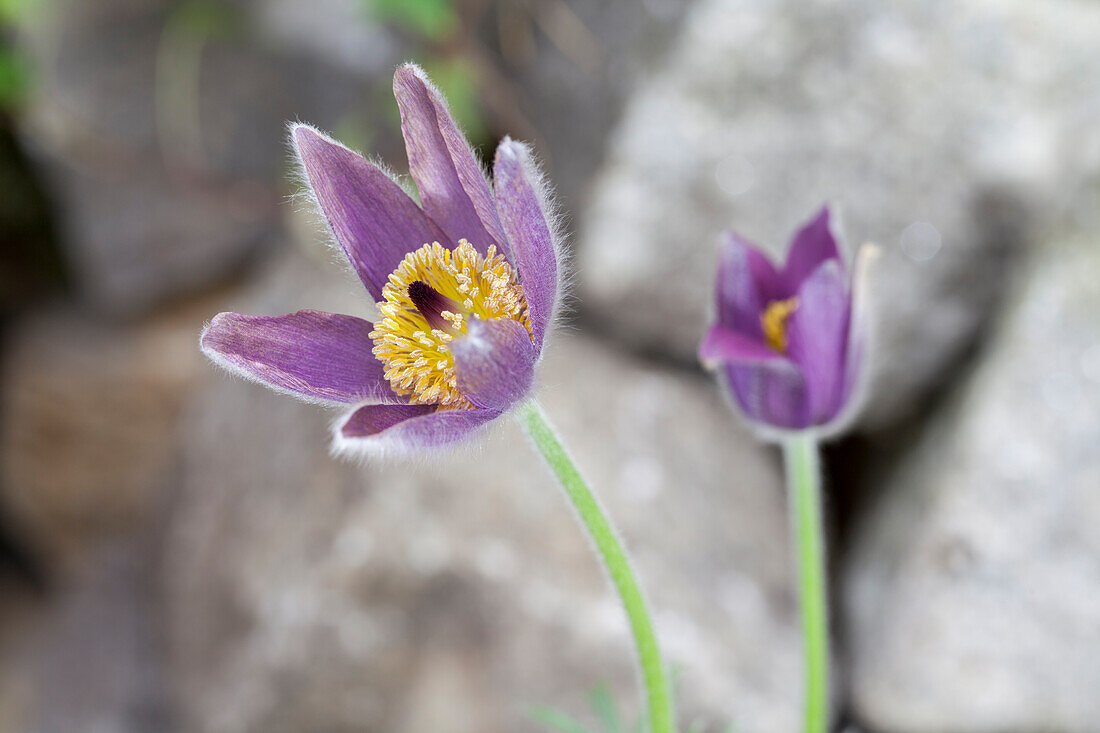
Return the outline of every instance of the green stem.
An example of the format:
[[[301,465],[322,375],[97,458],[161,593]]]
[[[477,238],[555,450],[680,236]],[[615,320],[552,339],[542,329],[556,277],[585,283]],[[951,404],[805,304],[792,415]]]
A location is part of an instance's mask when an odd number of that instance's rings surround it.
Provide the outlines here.
[[[804,733],[825,733],[829,723],[828,700],[828,679],[829,653],[825,555],[822,514],[821,476],[816,438],[806,431],[786,439],[783,444],[788,489],[797,553],[805,671]]]
[[[521,404],[515,412],[516,419],[546,461],[563,488],[594,543],[623,604],[635,642],[642,678],[646,687],[651,733],[673,733],[673,707],[667,675],[645,600],[622,543],[595,496],[589,488],[557,436],[540,405],[533,398]]]

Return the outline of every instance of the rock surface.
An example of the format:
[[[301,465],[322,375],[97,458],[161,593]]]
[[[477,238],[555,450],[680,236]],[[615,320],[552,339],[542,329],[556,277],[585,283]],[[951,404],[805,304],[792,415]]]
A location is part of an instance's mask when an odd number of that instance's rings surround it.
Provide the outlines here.
[[[1100,171],[1100,129],[1093,123],[1100,96],[1100,59],[1094,51],[1100,32],[1100,7],[1070,0],[1046,4],[1041,11],[1029,3],[817,3],[702,0],[690,13],[666,64],[629,101],[589,207],[581,219],[577,264],[583,311],[602,322],[604,331],[637,346],[692,361],[709,312],[718,232],[731,226],[778,254],[797,226],[827,200],[840,207],[850,250],[865,241],[878,242],[884,254],[872,272],[871,309],[875,332],[874,397],[866,423],[879,426],[905,416],[960,357],[1003,294],[1004,279],[1022,246],[1034,244],[1033,232],[1058,222],[1071,224],[1087,205],[1086,183]]]
[[[512,136],[533,141],[562,200],[562,212],[572,223],[607,152],[607,141],[629,97],[663,59],[664,53],[693,2],[682,0],[572,0],[568,2],[517,3],[500,1],[495,8],[497,31],[491,45],[499,45],[502,73],[508,83],[494,84],[490,81],[487,100],[499,118],[501,130]]]
[[[53,578],[47,595],[20,598],[7,589],[0,613],[4,622],[0,640],[0,723],[4,730],[61,733],[68,731],[101,731],[105,733],[149,733],[172,730],[168,691],[163,679],[162,614],[157,602],[156,542],[148,535],[98,543]]]
[[[0,498],[6,514],[49,568],[76,561],[104,538],[129,534],[150,524],[165,497],[177,450],[177,425],[186,395],[202,363],[194,343],[206,306],[180,308],[126,328],[98,323],[72,309],[57,307],[26,316],[8,336],[0,387],[5,398],[0,420]]]
[[[36,8],[19,39],[35,69],[35,82],[20,121],[24,142],[38,160],[56,202],[60,234],[75,285],[85,302],[112,316],[137,316],[173,297],[203,288],[232,272],[271,242],[266,237],[280,221],[287,157],[285,121],[305,118],[327,129],[337,127],[344,115],[359,114],[367,74],[386,74],[400,59],[396,48],[373,56],[373,65],[352,73],[339,63],[291,43],[280,32],[278,4],[172,3],[61,0]],[[264,19],[247,22],[246,10]],[[369,32],[369,21],[363,13],[359,23]]]
[[[178,461],[179,418],[198,369],[206,369],[195,347],[198,328],[211,307],[198,302],[126,326],[106,325],[73,308],[57,305],[24,315],[6,335],[0,392],[5,398],[0,418],[0,501],[3,523],[0,575],[0,729],[16,731],[171,731],[171,694],[162,674],[164,613],[159,601],[161,528]],[[15,582],[10,565],[13,540],[18,542],[38,584],[34,592]]]
[[[1029,270],[1029,279],[980,362],[947,410],[928,426],[922,444],[886,484],[887,494],[866,520],[852,555],[845,597],[851,649],[853,702],[858,716],[874,729],[910,733],[986,732],[1035,730],[1082,733],[1100,728],[1100,662],[1095,651],[1100,647],[1100,464],[1100,249],[1097,238],[1071,237],[1043,250]]]
[[[415,465],[354,466],[327,455],[330,415],[224,375],[213,376],[190,421],[181,491],[166,556],[174,679],[179,686],[184,728],[209,731],[264,730],[508,731],[541,730],[523,714],[528,704],[549,703],[580,713],[587,689],[609,679],[619,700],[634,708],[635,689],[625,622],[558,490],[511,420],[496,425],[471,448]],[[799,664],[795,609],[790,589],[783,498],[775,461],[736,425],[709,382],[639,365],[585,336],[558,335],[541,372],[544,402],[622,530],[647,585],[669,658],[682,669],[683,714],[713,725],[732,719],[740,731],[794,731],[797,726]],[[276,312],[314,305],[353,313],[364,299],[354,283],[333,284],[330,265],[313,267],[296,256],[276,270],[244,310]]]

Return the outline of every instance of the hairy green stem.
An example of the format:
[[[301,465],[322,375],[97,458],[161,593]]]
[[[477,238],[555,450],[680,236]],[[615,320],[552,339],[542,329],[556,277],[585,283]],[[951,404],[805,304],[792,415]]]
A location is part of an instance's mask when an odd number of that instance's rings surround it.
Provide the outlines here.
[[[635,642],[642,679],[646,688],[651,733],[673,733],[673,706],[668,678],[645,599],[622,543],[595,496],[588,486],[560,441],[540,405],[532,399],[521,404],[515,412],[516,418],[557,478],[575,509],[580,520],[591,537],[623,604]]]
[[[790,507],[797,553],[799,594],[801,610],[804,661],[804,732],[809,733],[826,733],[829,720],[828,670],[829,666],[827,596],[820,465],[816,438],[808,432],[802,432],[786,439],[783,444]]]

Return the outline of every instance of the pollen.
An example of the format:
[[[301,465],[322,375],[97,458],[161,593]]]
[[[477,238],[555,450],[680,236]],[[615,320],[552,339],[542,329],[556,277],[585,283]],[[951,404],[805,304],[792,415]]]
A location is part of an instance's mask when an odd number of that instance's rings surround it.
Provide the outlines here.
[[[437,242],[426,244],[405,256],[382,289],[383,301],[377,305],[382,317],[369,335],[374,344],[373,353],[382,363],[385,377],[397,394],[408,397],[411,404],[438,404],[443,409],[473,409],[472,405],[457,388],[454,359],[448,348],[449,342],[464,335],[471,318],[518,320],[530,331],[529,315],[525,296],[514,269],[492,244],[483,257],[465,238],[451,251]]]
[[[765,309],[760,318],[764,337],[767,343],[774,351],[785,354],[788,346],[787,322],[790,317],[798,308],[798,299],[793,297],[785,300],[770,302]]]

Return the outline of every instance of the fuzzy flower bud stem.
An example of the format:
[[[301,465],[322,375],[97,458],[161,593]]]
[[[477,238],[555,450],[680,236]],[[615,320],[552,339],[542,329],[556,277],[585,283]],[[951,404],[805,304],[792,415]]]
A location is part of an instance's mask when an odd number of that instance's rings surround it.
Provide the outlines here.
[[[798,581],[802,626],[804,666],[804,733],[826,733],[829,721],[829,694],[828,685],[829,651],[826,574],[821,487],[821,474],[817,440],[811,431],[798,431],[786,438],[783,443],[784,459],[798,568]]]
[[[527,400],[515,410],[516,419],[557,478],[594,545],[623,604],[635,642],[641,674],[647,693],[649,725],[646,730],[652,733],[674,733],[673,708],[667,672],[661,656],[653,626],[644,596],[622,543],[596,497],[588,486],[557,436],[540,405],[535,400]]]

